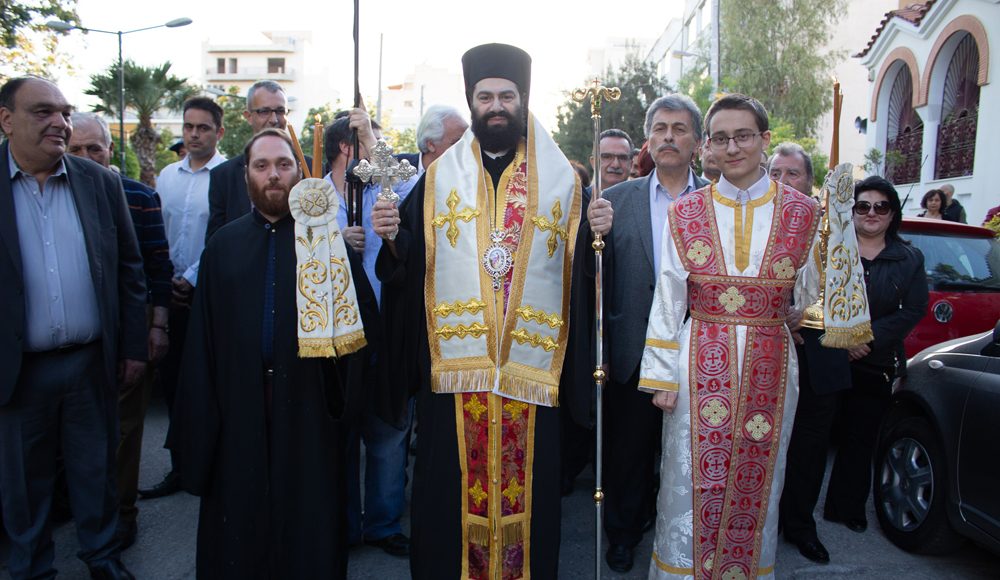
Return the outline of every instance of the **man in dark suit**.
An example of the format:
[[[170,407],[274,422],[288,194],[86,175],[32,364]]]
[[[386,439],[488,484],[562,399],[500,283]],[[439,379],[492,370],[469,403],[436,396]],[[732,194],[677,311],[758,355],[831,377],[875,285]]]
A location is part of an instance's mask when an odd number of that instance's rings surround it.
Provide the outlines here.
[[[246,162],[244,156],[240,154],[212,169],[210,174],[209,195],[210,214],[207,225],[205,238],[206,242],[220,227],[250,212],[250,203],[245,179],[246,171]],[[286,129],[288,112],[286,96],[284,90],[277,82],[269,80],[261,80],[254,83],[248,90],[246,101],[247,106],[243,113],[244,119],[251,125],[254,134],[271,127]],[[311,167],[312,159],[306,156],[307,163]]]
[[[795,545],[803,556],[817,563],[829,563],[829,553],[818,537],[815,520],[813,515],[824,478],[833,422],[840,404],[839,393],[850,389],[852,384],[847,350],[822,347],[820,340],[823,330],[800,328],[794,336],[799,367],[799,398],[787,454],[785,480],[780,506],[779,519],[786,541]],[[808,195],[812,193],[813,179],[813,168],[810,156],[798,144],[782,143],[777,146],[769,161],[769,176]]]
[[[55,476],[56,454],[62,449],[81,555],[93,578],[133,579],[120,561],[116,531],[118,508],[114,490],[118,385],[130,385],[141,377],[147,356],[146,294],[140,253],[119,178],[94,162],[65,155],[72,129],[69,119],[72,108],[55,85],[39,78],[23,77],[10,80],[0,90],[0,125],[9,142],[0,147],[0,277],[7,282],[0,287],[0,496],[5,530],[12,544],[8,568],[13,579],[54,576],[54,552],[48,520]]]
[[[709,184],[690,169],[693,156],[702,140],[702,116],[696,105],[687,97],[674,94],[656,99],[647,110],[644,128],[656,169],[646,177],[623,182],[603,192],[615,212],[613,228],[605,239],[604,262],[605,275],[606,353],[609,380],[605,392],[605,424],[604,428],[606,512],[604,523],[610,544],[606,557],[609,567],[618,572],[627,572],[633,565],[635,546],[640,542],[653,502],[655,454],[661,431],[663,412],[651,404],[651,396],[638,390],[639,366],[644,348],[647,323],[654,292],[663,226],[670,203],[678,197]]]

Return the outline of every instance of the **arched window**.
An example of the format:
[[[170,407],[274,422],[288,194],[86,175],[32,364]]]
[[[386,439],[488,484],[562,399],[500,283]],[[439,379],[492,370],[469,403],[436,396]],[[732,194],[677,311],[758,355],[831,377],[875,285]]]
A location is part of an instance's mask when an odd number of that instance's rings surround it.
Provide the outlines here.
[[[889,98],[887,120],[886,172],[890,180],[897,185],[919,182],[920,177],[923,133],[923,121],[913,108],[913,87],[911,74],[907,64],[901,64],[892,86]]]
[[[980,88],[977,81],[979,70],[979,51],[975,40],[971,34],[966,33],[958,45],[949,63],[944,84],[941,121],[938,135],[935,170],[935,179],[941,179],[972,175],[974,163],[978,118]]]

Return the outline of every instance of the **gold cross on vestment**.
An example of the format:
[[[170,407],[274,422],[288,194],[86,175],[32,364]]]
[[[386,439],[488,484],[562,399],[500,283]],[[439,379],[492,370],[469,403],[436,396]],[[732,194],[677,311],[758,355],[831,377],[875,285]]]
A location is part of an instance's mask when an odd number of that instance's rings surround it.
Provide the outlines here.
[[[549,231],[550,235],[547,244],[549,258],[552,258],[558,246],[558,238],[562,238],[565,241],[568,235],[567,229],[558,225],[563,215],[560,201],[556,200],[551,210],[551,214],[554,219],[550,222],[545,216],[537,216],[532,218],[532,223],[540,230],[544,232]]]
[[[449,209],[448,213],[441,213],[436,215],[432,221],[432,225],[436,228],[440,228],[447,224],[449,225],[446,235],[452,247],[456,247],[459,231],[456,222],[461,220],[467,223],[480,215],[480,210],[467,207],[460,211],[456,211],[459,201],[456,190],[452,190],[447,199],[446,204]]]
[[[599,79],[593,78],[589,87],[575,89],[572,94],[573,99],[578,102],[584,102],[589,96],[591,99],[591,106],[592,118],[600,118],[602,102],[606,100],[609,102],[617,101],[621,95],[621,90],[618,88],[611,88],[602,86]]]
[[[354,174],[363,182],[378,181],[382,187],[378,197],[383,200],[397,203],[400,198],[392,189],[393,182],[404,181],[414,176],[417,170],[406,160],[400,161],[392,156],[392,147],[383,139],[379,139],[372,151],[372,162],[362,159],[354,169]]]

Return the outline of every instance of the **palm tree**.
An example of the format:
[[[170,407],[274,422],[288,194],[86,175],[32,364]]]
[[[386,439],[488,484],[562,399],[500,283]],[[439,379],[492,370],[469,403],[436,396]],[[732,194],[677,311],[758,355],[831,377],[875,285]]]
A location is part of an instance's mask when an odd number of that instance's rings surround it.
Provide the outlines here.
[[[187,84],[186,79],[168,74],[171,65],[169,61],[155,67],[148,68],[137,65],[130,59],[124,62],[125,108],[135,112],[139,124],[129,139],[139,161],[141,181],[151,186],[155,185],[156,148],[161,138],[152,124],[153,115],[161,108],[176,112],[181,109],[185,100],[197,93],[197,88]],[[117,117],[119,102],[119,80],[118,63],[114,63],[106,72],[91,77],[91,86],[84,93],[97,97],[102,102],[94,107],[94,111]]]

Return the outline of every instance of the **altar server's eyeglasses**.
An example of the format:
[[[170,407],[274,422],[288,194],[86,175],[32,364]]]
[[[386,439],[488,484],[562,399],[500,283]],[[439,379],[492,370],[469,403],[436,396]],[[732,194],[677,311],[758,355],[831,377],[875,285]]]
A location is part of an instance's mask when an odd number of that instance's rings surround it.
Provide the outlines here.
[[[260,117],[270,117],[273,113],[279,118],[284,118],[289,111],[283,107],[275,108],[268,108],[264,107],[255,109],[252,112]]]
[[[709,141],[712,147],[716,149],[723,149],[727,148],[730,140],[734,141],[739,148],[744,148],[752,144],[754,140],[761,133],[744,132],[735,134],[731,137],[721,133],[709,137]]]
[[[867,201],[859,201],[853,206],[853,210],[856,215],[863,216],[868,215],[873,208],[877,215],[883,216],[888,214],[891,210],[891,204],[887,201],[880,201],[875,203],[874,205]]]

